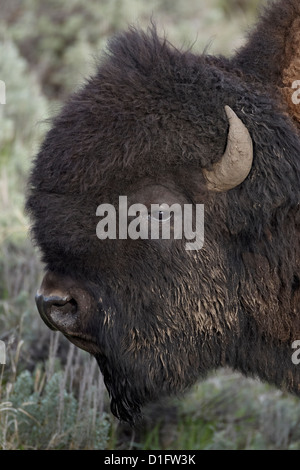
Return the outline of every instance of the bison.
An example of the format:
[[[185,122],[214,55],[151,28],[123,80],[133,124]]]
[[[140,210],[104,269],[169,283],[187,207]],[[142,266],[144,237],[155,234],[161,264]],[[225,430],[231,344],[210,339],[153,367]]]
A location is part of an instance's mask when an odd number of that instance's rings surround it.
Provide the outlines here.
[[[144,405],[161,397],[181,393],[210,371],[226,366],[300,396],[300,365],[292,360],[293,348],[300,336],[300,111],[298,95],[300,81],[300,0],[281,0],[268,4],[244,45],[229,58],[179,50],[159,36],[153,24],[145,31],[131,27],[113,37],[99,61],[96,73],[67,100],[46,136],[34,161],[29,179],[26,207],[31,219],[32,237],[41,252],[46,271],[36,297],[38,311],[48,327],[60,331],[74,344],[92,354],[98,362],[111,398],[111,410],[119,419],[134,423]],[[204,206],[205,242],[200,250],[186,250],[186,238],[98,237],[96,231],[98,221],[97,206],[110,203],[118,211],[119,196],[127,197],[128,204],[143,204],[149,212],[149,221],[155,217],[150,210],[153,204]],[[156,217],[160,225],[164,223],[164,213],[160,210]],[[174,213],[170,212],[171,232]]]

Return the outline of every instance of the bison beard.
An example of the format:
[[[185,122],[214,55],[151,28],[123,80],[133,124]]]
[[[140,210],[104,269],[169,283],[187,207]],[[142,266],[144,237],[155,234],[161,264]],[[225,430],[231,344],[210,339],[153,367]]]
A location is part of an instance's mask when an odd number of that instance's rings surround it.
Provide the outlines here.
[[[133,424],[144,405],[163,396],[181,393],[211,370],[227,366],[300,395],[300,367],[292,362],[292,343],[300,338],[300,169],[299,109],[293,102],[294,84],[300,77],[299,42],[300,0],[281,0],[269,5],[251,34],[245,46],[230,59],[179,51],[158,37],[154,26],[147,33],[133,29],[112,38],[95,74],[82,89],[70,97],[48,133],[35,160],[29,181],[26,207],[31,217],[33,238],[41,251],[46,273],[36,299],[41,317],[50,328],[60,330],[70,341],[94,355],[104,376],[114,415]],[[186,240],[99,240],[96,235],[96,208],[103,203],[115,205],[122,195],[127,196],[129,205],[139,203],[149,207],[153,204],[205,204],[205,240],[200,251],[185,251]]]

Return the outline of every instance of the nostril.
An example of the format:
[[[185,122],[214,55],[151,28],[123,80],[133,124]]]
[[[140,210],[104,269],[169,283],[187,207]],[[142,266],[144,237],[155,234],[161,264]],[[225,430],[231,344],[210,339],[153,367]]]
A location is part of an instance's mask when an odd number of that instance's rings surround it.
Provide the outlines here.
[[[70,313],[70,309],[73,312],[77,305],[74,299],[70,296],[60,297],[61,296],[51,295],[49,296],[42,296],[42,299],[43,309],[45,313],[50,313],[54,310],[59,310],[62,314],[65,310],[65,312]]]
[[[71,323],[74,321],[78,308],[77,301],[76,303],[75,299],[68,295],[64,296],[52,295],[43,295],[38,292],[36,296],[36,304],[39,312],[42,318],[49,327],[53,329],[60,328],[61,324]]]
[[[58,299],[60,300],[53,299],[49,300],[49,307],[50,309],[54,308],[58,311],[63,314],[75,314],[77,311],[77,302],[72,298],[67,298],[63,299]]]
[[[45,303],[50,305],[51,306],[53,305],[62,306],[69,302],[71,300],[72,300],[70,296],[61,297],[57,296],[46,296],[45,295],[44,300]]]

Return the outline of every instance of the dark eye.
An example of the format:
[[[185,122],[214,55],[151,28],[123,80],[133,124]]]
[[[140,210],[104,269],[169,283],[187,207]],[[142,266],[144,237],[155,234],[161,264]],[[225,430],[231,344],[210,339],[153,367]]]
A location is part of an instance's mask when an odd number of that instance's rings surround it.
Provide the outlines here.
[[[149,214],[149,218],[151,218],[155,220],[160,222],[164,222],[168,221],[171,217],[171,213],[170,210],[151,210],[151,211]]]

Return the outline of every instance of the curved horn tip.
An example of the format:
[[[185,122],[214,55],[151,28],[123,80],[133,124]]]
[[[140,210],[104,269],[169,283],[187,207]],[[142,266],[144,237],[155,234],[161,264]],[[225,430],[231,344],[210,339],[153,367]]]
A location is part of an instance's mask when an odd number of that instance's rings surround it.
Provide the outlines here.
[[[229,120],[235,117],[237,117],[236,113],[234,112],[230,106],[226,105],[225,106],[225,111],[227,116]]]
[[[251,137],[247,128],[232,109],[226,104],[225,111],[230,124],[226,150],[221,160],[214,165],[212,171],[202,170],[207,181],[207,186],[209,190],[217,192],[224,192],[234,188],[243,182],[248,175],[251,169],[253,160],[253,143]]]

